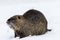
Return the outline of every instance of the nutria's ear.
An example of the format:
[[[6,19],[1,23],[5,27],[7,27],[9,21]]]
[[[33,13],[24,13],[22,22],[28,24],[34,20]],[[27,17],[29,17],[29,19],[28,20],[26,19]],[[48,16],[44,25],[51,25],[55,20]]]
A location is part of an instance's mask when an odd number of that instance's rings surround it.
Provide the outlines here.
[[[21,19],[20,15],[19,17],[18,15],[18,19]]]

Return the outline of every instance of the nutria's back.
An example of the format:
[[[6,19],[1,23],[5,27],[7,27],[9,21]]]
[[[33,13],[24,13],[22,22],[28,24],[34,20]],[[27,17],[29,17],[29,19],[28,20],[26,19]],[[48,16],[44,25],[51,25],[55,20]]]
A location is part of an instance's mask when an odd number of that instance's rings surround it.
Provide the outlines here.
[[[42,12],[32,9],[30,10],[29,10],[25,13],[24,13],[23,17],[32,22],[33,23],[39,22],[39,21],[43,22],[47,24],[47,21],[45,17],[42,13]]]

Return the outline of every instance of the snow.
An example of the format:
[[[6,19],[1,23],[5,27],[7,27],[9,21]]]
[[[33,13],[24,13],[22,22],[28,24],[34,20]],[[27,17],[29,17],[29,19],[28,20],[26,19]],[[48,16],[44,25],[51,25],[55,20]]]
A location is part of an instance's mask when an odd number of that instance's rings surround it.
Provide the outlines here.
[[[41,0],[34,0],[36,1],[32,0],[27,1],[29,0],[5,0],[7,1],[3,0],[0,0],[0,40],[55,40],[60,40],[60,34],[59,36],[60,32],[60,1],[58,0],[45,0],[47,1]],[[6,20],[12,16],[17,15],[23,15],[23,13],[24,13],[28,10],[30,9],[36,9],[42,12],[45,16],[48,21],[48,29],[52,29],[52,31],[51,32],[47,32],[47,33],[43,35],[33,36],[29,36],[24,38],[20,38],[20,39],[17,37],[18,38],[14,38],[14,32],[12,28],[11,30],[7,24],[6,25]]]

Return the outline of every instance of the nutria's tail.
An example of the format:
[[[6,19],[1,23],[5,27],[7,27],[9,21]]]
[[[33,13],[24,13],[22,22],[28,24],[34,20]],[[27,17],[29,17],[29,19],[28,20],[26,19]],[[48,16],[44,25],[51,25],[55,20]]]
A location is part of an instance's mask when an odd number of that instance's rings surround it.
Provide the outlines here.
[[[51,29],[47,29],[47,31],[51,31]]]

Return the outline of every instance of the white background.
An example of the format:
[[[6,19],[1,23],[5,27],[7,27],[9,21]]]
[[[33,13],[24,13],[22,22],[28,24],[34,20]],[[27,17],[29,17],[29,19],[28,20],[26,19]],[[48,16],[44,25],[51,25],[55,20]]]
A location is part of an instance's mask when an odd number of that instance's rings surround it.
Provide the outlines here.
[[[0,0],[0,40],[60,40],[60,0]],[[11,29],[9,27],[6,23],[7,19],[11,17],[11,16],[18,15],[22,15],[28,10],[30,9],[35,9],[41,11],[45,16],[48,21],[48,28],[53,30],[50,32],[45,33],[47,34],[36,36],[29,36],[21,39],[17,38],[14,38],[14,31]]]

